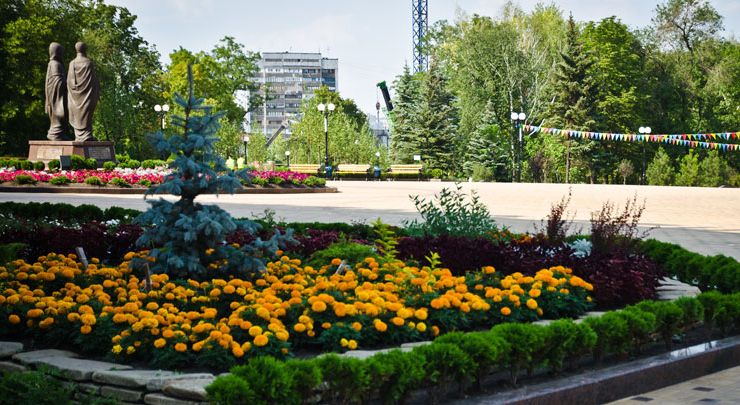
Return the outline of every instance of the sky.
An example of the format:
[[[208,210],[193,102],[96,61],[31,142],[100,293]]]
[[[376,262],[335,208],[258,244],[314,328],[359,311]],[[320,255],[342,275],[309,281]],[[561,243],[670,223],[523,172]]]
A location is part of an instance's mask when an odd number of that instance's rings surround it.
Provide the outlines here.
[[[232,36],[248,50],[263,52],[321,52],[325,56],[339,59],[338,89],[342,97],[353,99],[364,112],[374,113],[376,101],[383,98],[376,89],[376,83],[385,80],[390,84],[412,60],[412,2],[407,0],[328,0],[316,1],[292,0],[106,0],[110,4],[125,7],[138,17],[136,26],[141,36],[159,51],[165,64],[169,61],[168,55],[180,46],[194,52],[211,50],[223,36]],[[552,2],[560,8],[566,17],[571,12],[577,21],[595,21],[615,15],[630,27],[639,28],[649,25],[658,1],[630,0],[561,0]],[[460,12],[492,16],[498,16],[506,0],[429,0],[429,24],[441,20],[453,21]],[[725,36],[740,37],[740,0],[710,0],[712,4],[724,18]],[[540,0],[521,0],[513,2],[526,11],[531,11]]]

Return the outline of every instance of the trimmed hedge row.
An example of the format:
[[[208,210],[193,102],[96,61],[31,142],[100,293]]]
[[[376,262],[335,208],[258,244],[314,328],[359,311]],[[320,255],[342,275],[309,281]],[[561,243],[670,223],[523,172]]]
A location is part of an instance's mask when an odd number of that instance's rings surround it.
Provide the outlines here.
[[[102,209],[94,205],[84,204],[77,206],[64,203],[50,203],[46,202],[42,203],[31,202],[27,203],[5,202],[0,204],[0,216],[17,218],[29,220],[50,219],[54,219],[66,221],[71,220],[75,220],[80,223],[94,221],[102,222],[110,220],[116,220],[124,222],[128,222],[142,212],[137,210],[118,207],[111,207],[106,209]]]
[[[656,340],[663,340],[669,348],[673,336],[687,330],[703,319],[726,335],[740,329],[740,293],[729,295],[711,292],[695,298],[682,298],[674,302],[648,301],[597,317],[589,317],[579,324],[567,319],[558,320],[546,326],[533,324],[507,323],[494,326],[490,331],[466,333],[454,332],[440,336],[432,344],[415,347],[410,353],[394,350],[360,360],[331,354],[308,360],[293,360],[282,362],[269,357],[258,357],[241,366],[234,367],[229,375],[220,377],[206,389],[212,402],[218,404],[240,404],[244,403],[267,404],[275,403],[296,404],[324,401],[332,403],[354,403],[366,398],[379,398],[384,403],[400,403],[415,389],[426,389],[429,402],[438,403],[453,393],[456,383],[460,389],[480,387],[481,379],[495,370],[507,371],[513,385],[525,371],[530,374],[536,369],[548,369],[557,373],[566,368],[574,368],[585,355],[591,355],[597,363],[606,356],[636,354],[647,344]]]
[[[706,256],[686,250],[678,245],[650,239],[641,243],[640,247],[647,256],[659,263],[665,273],[685,283],[697,286],[703,291],[716,290],[726,294],[740,291],[740,263],[733,258],[722,255]]]

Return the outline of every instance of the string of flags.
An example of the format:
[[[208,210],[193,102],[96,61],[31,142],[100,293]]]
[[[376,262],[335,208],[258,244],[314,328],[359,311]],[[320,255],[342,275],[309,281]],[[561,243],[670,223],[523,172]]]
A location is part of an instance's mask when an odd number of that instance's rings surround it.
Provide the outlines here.
[[[740,138],[737,132],[709,133],[681,134],[630,134],[599,132],[583,131],[545,127],[530,125],[523,125],[524,131],[535,133],[539,132],[573,138],[619,141],[634,142],[654,142],[685,146],[693,148],[713,149],[723,151],[740,151],[740,144],[734,144],[711,142],[707,142],[707,140],[728,140]]]

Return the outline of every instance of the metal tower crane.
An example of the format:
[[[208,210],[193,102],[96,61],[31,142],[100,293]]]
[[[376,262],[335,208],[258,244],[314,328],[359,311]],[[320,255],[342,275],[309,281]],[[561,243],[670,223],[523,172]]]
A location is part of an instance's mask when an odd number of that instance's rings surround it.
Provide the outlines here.
[[[428,70],[428,58],[424,44],[425,37],[428,32],[428,0],[412,0],[412,22],[413,44],[413,68],[415,73]]]

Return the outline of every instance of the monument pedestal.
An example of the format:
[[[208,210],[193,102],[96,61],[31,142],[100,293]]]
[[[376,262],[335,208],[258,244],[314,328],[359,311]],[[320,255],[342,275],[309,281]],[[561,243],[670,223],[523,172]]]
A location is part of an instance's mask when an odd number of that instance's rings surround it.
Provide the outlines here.
[[[41,161],[48,165],[48,162],[55,159],[59,159],[63,155],[77,155],[86,158],[95,158],[98,164],[98,167],[102,167],[103,163],[107,161],[115,161],[115,156],[114,143],[110,141],[87,141],[83,142],[73,141],[30,140],[28,160],[34,162]]]

